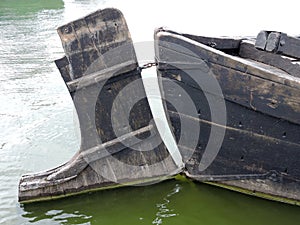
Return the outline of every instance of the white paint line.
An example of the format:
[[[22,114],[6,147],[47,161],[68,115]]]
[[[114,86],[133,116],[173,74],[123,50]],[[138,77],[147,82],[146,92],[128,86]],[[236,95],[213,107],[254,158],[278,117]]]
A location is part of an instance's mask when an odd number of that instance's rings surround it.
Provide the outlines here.
[[[156,71],[156,67],[152,67],[146,69],[142,71],[143,82],[147,97],[153,117],[155,123],[157,127],[158,131],[172,158],[176,164],[179,168],[183,168],[184,164],[174,136],[170,128],[166,114],[163,104],[162,97],[160,90]]]

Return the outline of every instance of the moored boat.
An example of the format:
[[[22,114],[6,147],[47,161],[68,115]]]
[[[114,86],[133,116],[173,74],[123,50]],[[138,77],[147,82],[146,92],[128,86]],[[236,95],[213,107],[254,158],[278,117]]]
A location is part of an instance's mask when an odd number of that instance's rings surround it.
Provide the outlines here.
[[[300,44],[300,40],[277,32],[260,32],[257,39],[247,38],[211,38],[178,33],[164,29],[158,29],[155,34],[156,44],[156,54],[161,85],[166,103],[166,108],[177,139],[180,139],[180,133],[189,133],[189,130],[181,127],[182,122],[199,124],[201,128],[196,149],[191,149],[185,145],[179,145],[180,148],[194,151],[193,155],[186,165],[186,175],[193,179],[266,198],[298,204],[300,199],[300,70],[297,53],[290,51],[289,44]],[[176,99],[178,104],[182,104],[181,109],[191,108],[182,94],[182,90],[188,94],[195,107],[197,115],[191,110],[180,111],[168,103],[168,99]],[[285,48],[282,52],[277,48],[283,45],[281,38],[285,38]]]
[[[19,201],[25,203],[59,198],[95,190],[145,183],[156,182],[165,179],[169,179],[178,173],[178,165],[175,164],[157,131],[155,123],[151,122],[153,118],[146,96],[141,79],[141,71],[138,65],[130,34],[125,20],[121,12],[116,9],[109,8],[103,10],[99,10],[85,17],[69,23],[57,29],[66,55],[55,62],[74,102],[79,122],[81,137],[80,149],[71,160],[56,168],[41,172],[22,176],[19,186]],[[130,83],[131,87],[124,90]]]

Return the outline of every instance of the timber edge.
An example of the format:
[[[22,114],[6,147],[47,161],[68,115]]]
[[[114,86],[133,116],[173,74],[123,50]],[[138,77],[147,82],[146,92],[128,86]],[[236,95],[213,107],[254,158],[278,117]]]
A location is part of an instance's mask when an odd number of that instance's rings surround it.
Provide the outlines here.
[[[136,181],[133,181],[125,183],[120,184],[116,184],[109,186],[104,187],[92,188],[88,190],[84,190],[76,192],[69,193],[58,195],[52,196],[48,196],[37,198],[26,200],[19,201],[20,204],[28,204],[42,202],[46,201],[50,201],[64,198],[69,197],[86,194],[99,191],[110,190],[118,188],[120,188],[128,186],[136,186],[145,185],[149,184],[154,183],[175,179],[178,174],[174,174],[176,175],[172,175],[157,177],[149,178]]]
[[[196,179],[190,178],[188,173],[184,171],[179,174],[174,174],[176,175],[155,178],[151,178],[137,181],[138,182],[132,182],[120,184],[117,184],[113,186],[101,187],[83,191],[79,192],[75,192],[67,194],[64,194],[56,196],[51,196],[38,198],[27,200],[19,201],[20,204],[29,204],[60,199],[67,197],[71,197],[90,193],[95,192],[107,190],[111,190],[128,186],[133,186],[142,184],[145,185],[148,183],[157,182],[161,182],[169,180],[179,180],[183,182],[196,182],[205,184],[213,186],[246,195],[267,200],[283,203],[291,205],[300,206],[300,201],[295,199],[290,199],[284,198],[280,196],[271,195],[253,190],[251,190],[237,186],[233,186],[232,184],[228,184],[220,182],[204,181],[200,181]]]

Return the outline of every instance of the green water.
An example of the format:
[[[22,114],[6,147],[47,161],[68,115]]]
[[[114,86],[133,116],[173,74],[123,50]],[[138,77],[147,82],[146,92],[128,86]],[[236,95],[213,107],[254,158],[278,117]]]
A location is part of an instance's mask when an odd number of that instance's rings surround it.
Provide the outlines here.
[[[178,2],[172,6],[173,10],[168,17],[155,11],[164,12],[168,4],[157,1],[152,1],[147,4],[141,4],[115,0],[109,1],[83,0],[0,0],[0,166],[0,225],[41,224],[91,224],[95,225],[138,224],[195,224],[211,225],[270,224],[274,225],[289,224],[300,224],[300,207],[296,207],[255,198],[202,184],[183,181],[168,181],[150,186],[140,187],[130,187],[82,195],[54,201],[27,205],[20,205],[17,200],[19,180],[22,174],[49,169],[66,161],[77,151],[79,144],[78,129],[75,125],[74,112],[71,98],[53,62],[64,54],[56,31],[57,27],[69,21],[106,6],[114,6],[122,9],[127,19],[134,40],[140,41],[144,39],[151,40],[154,27],[164,25],[163,20],[190,29],[195,29],[194,23],[186,24],[184,20],[188,21],[190,13],[186,11],[186,17],[178,18],[180,10],[184,7],[193,11],[194,7]],[[157,4],[165,4],[163,8],[155,9]],[[208,27],[205,31],[213,33],[212,29]],[[236,32],[235,27],[231,27],[231,33]],[[248,35],[253,35],[252,30]]]
[[[142,224],[162,224],[177,225],[181,224],[226,225],[243,224],[247,225],[256,224],[271,224],[275,225],[288,224],[296,224],[300,219],[299,208],[271,202],[263,200],[254,199],[250,197],[202,184],[196,184],[187,182],[173,181],[169,181],[157,185],[144,187],[125,188],[100,192],[47,203],[33,205],[25,207],[25,211],[29,214],[23,216],[30,218],[33,221],[53,221],[63,224],[84,224],[89,222],[92,224],[112,224],[116,225],[127,224],[135,225]]]

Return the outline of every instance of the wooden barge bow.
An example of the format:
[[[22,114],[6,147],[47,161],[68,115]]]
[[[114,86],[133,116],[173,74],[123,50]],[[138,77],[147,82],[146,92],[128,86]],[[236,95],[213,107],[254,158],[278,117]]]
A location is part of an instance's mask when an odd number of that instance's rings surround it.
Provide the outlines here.
[[[22,176],[19,186],[19,201],[23,203],[52,199],[94,190],[117,187],[124,185],[148,183],[168,179],[181,172],[191,179],[267,198],[300,205],[300,68],[297,62],[300,58],[299,39],[290,37],[283,33],[262,31],[256,39],[242,38],[211,38],[179,33],[164,29],[155,30],[155,43],[156,66],[165,112],[182,158],[184,167],[180,166],[172,156],[172,149],[166,145],[152,115],[141,78],[141,68],[138,64],[133,45],[125,20],[121,12],[115,9],[103,9],[57,29],[66,55],[55,62],[64,80],[72,98],[79,118],[81,135],[81,145],[79,150],[70,161],[56,168],[43,172]],[[143,96],[136,104],[132,105],[137,96]],[[134,82],[134,88],[125,88]]]

